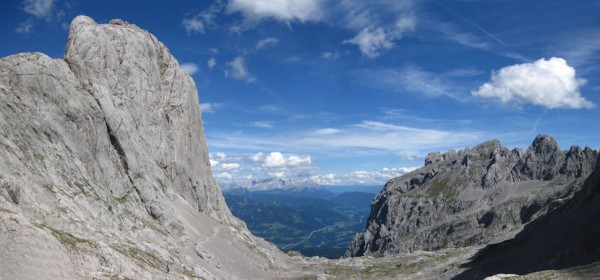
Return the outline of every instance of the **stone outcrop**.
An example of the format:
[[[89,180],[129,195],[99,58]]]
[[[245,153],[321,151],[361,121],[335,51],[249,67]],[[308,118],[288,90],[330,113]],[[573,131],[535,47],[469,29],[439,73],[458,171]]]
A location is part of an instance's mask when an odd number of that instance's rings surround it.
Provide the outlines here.
[[[563,276],[557,273],[546,275],[540,273],[528,279],[596,279],[600,273],[600,238],[600,224],[597,219],[600,215],[600,161],[598,161],[593,172],[585,181],[581,190],[577,192],[566,202],[549,210],[545,215],[527,224],[514,238],[495,244],[488,245],[462,267],[469,268],[458,275],[455,279],[482,279],[488,276],[501,273],[524,274],[548,270],[564,270],[571,273]]]
[[[0,59],[0,239],[0,279],[182,279],[198,277],[211,278],[262,278],[268,270],[285,267],[284,255],[272,245],[251,235],[243,223],[232,216],[211,173],[196,89],[193,81],[181,68],[165,46],[146,31],[120,20],[114,20],[107,24],[97,24],[89,17],[79,16],[72,21],[64,59],[53,59],[41,53],[23,53]]]
[[[443,153],[431,153],[425,158],[425,167],[389,181],[373,201],[365,232],[357,235],[345,253],[346,257],[369,255],[378,256],[422,250],[438,250],[446,248],[483,245],[506,240],[520,232],[524,225],[568,201],[582,186],[593,170],[598,160],[598,152],[589,148],[572,147],[567,151],[561,151],[555,140],[547,136],[538,136],[526,151],[519,149],[509,150],[496,140],[483,143],[472,149]]]

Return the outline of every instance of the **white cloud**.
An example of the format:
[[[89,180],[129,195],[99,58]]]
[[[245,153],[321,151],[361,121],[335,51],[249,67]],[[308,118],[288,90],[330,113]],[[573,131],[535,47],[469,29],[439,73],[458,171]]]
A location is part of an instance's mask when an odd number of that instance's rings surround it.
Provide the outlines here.
[[[203,33],[205,32],[204,25],[203,21],[199,18],[195,17],[191,18],[184,19],[182,23],[185,29],[188,33]]]
[[[492,72],[491,81],[482,85],[478,90],[472,92],[472,95],[487,98],[498,98],[503,103],[512,103],[521,104],[526,103],[551,108],[585,108],[590,109],[596,107],[593,103],[585,99],[579,92],[579,87],[585,84],[585,80],[576,77],[576,71],[562,58],[553,57],[547,60],[543,58],[534,62],[514,65],[502,68],[497,72]]]
[[[283,171],[278,171],[276,172],[269,172],[268,174],[270,177],[279,178],[285,179],[287,177],[285,172]]]
[[[381,51],[390,49],[394,46],[393,39],[388,36],[385,32],[383,28],[379,27],[378,28],[366,27],[358,34],[354,38],[347,40],[345,40],[344,43],[349,43],[357,45],[361,51],[364,55],[370,58],[374,58],[380,55]]]
[[[267,122],[257,121],[255,122],[250,123],[250,124],[251,127],[267,129],[270,129],[274,127],[272,123],[271,122]]]
[[[240,165],[237,163],[223,163],[221,166],[221,168],[226,169],[236,169],[240,168]]]
[[[326,128],[322,129],[319,129],[315,131],[316,134],[325,135],[329,135],[339,133],[340,131],[339,129],[331,128]]]
[[[386,28],[369,26],[362,29],[354,38],[346,40],[342,43],[356,44],[364,55],[369,58],[374,58],[380,55],[384,52],[395,46],[394,41],[401,39],[405,33],[414,30],[416,25],[416,19],[412,16],[402,16],[392,25]]]
[[[50,19],[53,15],[54,0],[25,0],[24,3],[23,10],[27,13],[32,15],[38,18],[46,19]]]
[[[212,113],[213,113],[218,109],[222,107],[222,104],[220,103],[201,103],[200,106],[201,111],[203,114]]]
[[[232,61],[226,63],[227,68],[225,71],[225,76],[240,80],[246,81],[248,84],[256,80],[256,79],[248,70],[244,61],[244,57],[238,56]]]
[[[227,11],[231,13],[236,12],[240,12],[244,17],[247,22],[259,22],[260,20],[270,18],[286,22],[293,21],[315,21],[319,20],[322,14],[321,0],[305,0],[301,1],[295,0],[230,0],[227,6]]]
[[[287,162],[288,162],[288,166],[294,166],[309,165],[311,164],[311,160],[310,156],[307,156],[303,158],[296,156],[289,156]]]
[[[227,158],[227,155],[225,153],[221,152],[217,152],[215,156],[215,158],[220,159],[218,160],[223,160]]]
[[[286,165],[286,160],[282,153],[278,152],[271,152],[265,159],[264,164],[262,164],[266,167],[282,167]]]
[[[191,17],[185,18],[183,19],[182,23],[185,29],[189,33],[199,33],[201,34],[205,32],[207,28],[213,28],[216,26],[215,21],[216,15],[223,10],[223,6],[219,0],[217,2],[201,12]]]
[[[19,25],[15,31],[18,33],[25,34],[27,34],[33,31],[34,24],[32,20],[28,20],[20,24]]]
[[[254,155],[250,156],[250,160],[254,162],[259,162],[263,161],[265,157],[263,153],[261,152],[258,153]]]
[[[399,168],[384,168],[380,170],[368,171],[360,170],[344,174],[335,174],[333,173],[321,175],[315,175],[311,177],[311,179],[321,185],[342,185],[361,184],[382,185],[387,181],[418,169],[420,167],[401,167]]]
[[[227,172],[220,172],[222,173],[215,174],[214,177],[218,179],[228,179],[230,180],[234,178],[234,177],[231,173]]]
[[[198,72],[199,70],[198,66],[194,63],[185,63],[180,65],[180,67],[190,75],[190,76]]]
[[[278,39],[273,37],[268,37],[270,38],[267,38],[257,41],[255,48],[258,50],[259,49],[261,49],[268,45],[272,44],[276,44],[280,41]]]
[[[215,58],[211,58],[207,61],[207,65],[209,69],[213,69],[216,64],[217,63]]]
[[[332,60],[335,60],[341,57],[342,53],[336,50],[334,51],[328,52],[324,52],[321,54],[321,58]]]
[[[333,185],[342,184],[342,179],[338,178],[337,174],[331,173],[330,174],[316,175],[311,177],[311,180],[315,181],[317,184],[322,185]]]
[[[220,162],[212,159],[209,159],[210,164],[212,168],[216,168]]]
[[[307,156],[303,158],[293,155],[286,158],[281,152],[272,152],[264,158],[264,162],[262,164],[263,167],[275,168],[290,167],[296,167],[304,165],[311,165],[311,157]]]

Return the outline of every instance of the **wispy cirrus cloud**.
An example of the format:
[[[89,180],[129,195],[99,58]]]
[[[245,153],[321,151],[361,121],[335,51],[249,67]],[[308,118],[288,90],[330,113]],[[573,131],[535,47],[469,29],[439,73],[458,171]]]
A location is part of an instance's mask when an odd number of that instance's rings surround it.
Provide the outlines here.
[[[48,23],[57,23],[61,21],[66,15],[65,8],[69,4],[57,5],[57,0],[24,0],[21,7],[21,10],[30,16],[27,20],[19,24],[15,30],[15,32],[22,34],[27,34],[33,32],[35,28],[37,20],[42,20]],[[62,24],[68,28],[68,25],[65,23]]]
[[[438,97],[443,96],[461,102],[467,98],[462,94],[463,89],[452,79],[459,78],[470,77],[480,75],[480,71],[473,69],[452,69],[446,72],[441,73],[437,73],[426,71],[415,65],[408,65],[399,69],[381,68],[365,69],[354,71],[354,76],[357,82],[364,84],[368,86],[385,90],[402,93],[406,92],[415,93],[419,93],[423,97]]]
[[[277,44],[279,41],[277,38],[273,37],[267,37],[269,38],[262,39],[257,41],[255,48],[257,50],[261,49],[269,45]]]
[[[484,139],[485,133],[478,131],[456,131],[413,127],[366,120],[360,123],[339,127],[330,127],[309,131],[289,133],[280,132],[277,136],[269,137],[245,134],[227,133],[214,133],[207,135],[208,142],[211,147],[218,149],[228,149],[244,151],[276,149],[282,151],[298,153],[312,153],[334,155],[343,155],[352,150],[359,154],[366,154],[379,152],[386,153],[395,153],[399,155],[423,155],[433,150],[446,150],[475,144]]]
[[[23,0],[23,11],[36,17],[42,19],[49,19],[53,17],[53,12],[55,4],[55,0]]]
[[[200,106],[201,112],[204,114],[217,112],[215,111],[223,107],[223,104],[219,103],[201,103]]]
[[[219,1],[216,2],[201,12],[193,14],[189,14],[182,20],[182,24],[185,30],[189,33],[197,33],[201,34],[205,33],[207,29],[212,29],[217,27],[216,20],[217,16],[222,12],[224,8],[224,4]]]

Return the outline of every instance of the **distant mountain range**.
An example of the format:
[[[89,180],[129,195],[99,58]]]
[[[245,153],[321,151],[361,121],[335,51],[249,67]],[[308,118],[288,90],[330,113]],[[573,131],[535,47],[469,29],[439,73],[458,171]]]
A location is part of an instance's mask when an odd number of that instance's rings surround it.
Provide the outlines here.
[[[376,187],[362,186],[338,186],[324,187],[316,184],[312,185],[305,182],[298,183],[277,178],[253,181],[248,185],[230,185],[223,189],[224,196],[233,214],[244,221],[252,233],[274,243],[284,251],[297,251],[307,256],[321,256],[329,258],[338,258],[342,256],[346,247],[356,234],[363,229],[370,211],[370,206],[376,193]],[[363,187],[367,192],[351,191]]]

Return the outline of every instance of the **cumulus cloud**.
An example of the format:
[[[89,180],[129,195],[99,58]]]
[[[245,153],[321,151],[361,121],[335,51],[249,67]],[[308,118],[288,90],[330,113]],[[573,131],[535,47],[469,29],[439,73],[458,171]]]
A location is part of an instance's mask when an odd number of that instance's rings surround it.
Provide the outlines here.
[[[221,168],[226,169],[237,169],[241,166],[237,163],[225,163],[221,165]]]
[[[305,1],[290,0],[230,0],[227,6],[227,11],[231,13],[240,12],[244,17],[247,22],[258,22],[264,19],[272,19],[289,22],[290,21],[298,21],[302,22],[309,21],[316,21],[320,19],[322,13],[321,0],[303,0]]]
[[[497,72],[493,72],[491,76],[491,81],[484,84],[476,91],[472,91],[472,95],[487,98],[497,98],[503,103],[530,104],[551,108],[571,108],[578,109],[583,108],[590,109],[596,107],[593,103],[584,98],[579,91],[579,87],[585,84],[585,80],[576,77],[576,72],[574,68],[568,65],[566,61],[561,58],[553,57],[547,60],[543,58],[534,62],[514,65],[502,68]]]
[[[246,81],[248,83],[254,82],[256,79],[253,74],[250,73],[247,68],[245,62],[244,57],[239,56],[231,61],[226,63],[227,68],[225,70],[225,76],[240,80]]]
[[[263,160],[262,166],[267,167],[274,167],[278,168],[287,167],[295,167],[303,165],[311,165],[311,157],[307,156],[303,158],[296,156],[290,156],[286,158],[281,152],[271,152],[268,156],[264,157],[264,162]]]
[[[217,63],[215,58],[211,58],[207,61],[207,65],[209,69],[213,69],[216,64]]]
[[[357,45],[365,57],[374,58],[380,55],[384,52],[390,49],[395,45],[394,41],[401,39],[406,32],[413,31],[416,25],[416,19],[412,16],[402,16],[392,25],[388,27],[375,27],[371,26],[363,28],[356,36],[351,39],[346,40],[342,43]]]
[[[344,43],[349,43],[357,45],[361,51],[364,55],[370,58],[374,58],[380,55],[381,51],[390,49],[394,46],[393,39],[388,36],[385,32],[383,28],[380,27],[376,28],[368,27],[364,29],[353,38],[348,40],[345,40]]]
[[[278,39],[273,37],[268,37],[270,38],[267,38],[257,41],[255,48],[258,50],[259,49],[261,49],[268,45],[272,44],[276,44],[280,41]]]
[[[254,162],[259,162],[263,161],[265,157],[264,153],[260,152],[256,154],[251,156],[250,157],[249,159]]]
[[[180,65],[180,67],[190,75],[190,76],[198,72],[199,70],[198,66],[194,63],[185,63]]]
[[[53,13],[54,4],[55,0],[25,0],[24,2],[23,11],[34,16],[38,18],[46,19],[50,19],[52,17]]]

